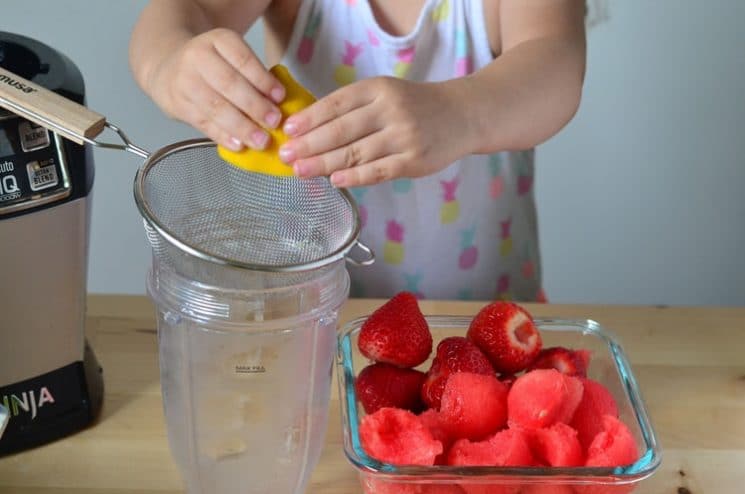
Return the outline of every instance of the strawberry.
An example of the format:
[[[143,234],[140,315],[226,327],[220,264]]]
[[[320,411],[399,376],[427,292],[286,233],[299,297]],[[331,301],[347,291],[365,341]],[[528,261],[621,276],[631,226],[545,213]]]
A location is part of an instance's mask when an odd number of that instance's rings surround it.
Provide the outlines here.
[[[574,350],[558,346],[542,349],[538,354],[534,361],[529,365],[528,370],[553,368],[566,375],[578,377],[586,377],[589,360],[589,351],[585,350]]]
[[[542,343],[541,337],[530,315],[526,310],[514,303],[502,301],[496,301],[482,308],[472,321],[467,332],[467,338],[480,348],[489,359],[497,372],[509,374],[518,372],[525,369],[535,358],[541,349]]]
[[[500,382],[501,382],[508,388],[506,389],[510,389],[517,378],[518,377],[514,374],[501,374],[497,376]]]
[[[487,357],[470,341],[464,337],[454,336],[441,340],[437,347],[435,357],[430,368],[427,372],[426,378],[422,386],[421,395],[424,402],[428,407],[439,410],[441,397],[448,377],[454,372],[468,372],[487,375],[494,375],[494,371]]]
[[[425,377],[424,373],[414,369],[401,368],[385,363],[375,363],[366,367],[360,372],[355,381],[355,392],[365,411],[370,415],[382,407],[395,407],[417,412],[423,410],[422,402],[420,396],[420,390]]]
[[[361,353],[366,357],[376,362],[383,362],[404,368],[414,367],[424,362],[429,356],[432,350],[432,337],[427,323],[419,308],[416,297],[411,292],[400,292],[371,314],[361,327],[358,340],[358,346]]]

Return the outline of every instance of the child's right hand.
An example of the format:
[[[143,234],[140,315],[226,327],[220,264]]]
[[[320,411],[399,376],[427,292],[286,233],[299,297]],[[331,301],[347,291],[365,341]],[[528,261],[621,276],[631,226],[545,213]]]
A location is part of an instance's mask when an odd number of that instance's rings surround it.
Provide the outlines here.
[[[281,119],[281,114],[276,104],[282,101],[285,95],[285,88],[265,67],[240,35],[229,29],[218,28],[206,32],[191,39],[164,59],[152,70],[146,83],[146,90],[153,99],[167,114],[196,128],[216,142],[229,149],[237,151],[246,146],[261,150],[268,144],[269,134],[263,129],[276,128]]]

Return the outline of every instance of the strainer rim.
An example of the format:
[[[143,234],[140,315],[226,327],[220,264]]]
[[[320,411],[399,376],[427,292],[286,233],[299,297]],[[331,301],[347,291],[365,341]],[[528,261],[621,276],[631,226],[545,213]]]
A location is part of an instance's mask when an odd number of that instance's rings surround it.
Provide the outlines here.
[[[361,228],[359,211],[356,202],[350,192],[344,188],[336,188],[350,207],[353,217],[353,226],[349,235],[336,250],[318,259],[307,262],[279,265],[246,263],[215,254],[209,253],[179,238],[157,219],[156,215],[147,203],[144,196],[144,189],[145,179],[150,170],[160,161],[172,154],[193,148],[202,147],[216,147],[216,143],[210,139],[202,138],[195,138],[176,142],[165,146],[150,154],[142,164],[135,175],[133,187],[135,203],[142,217],[155,231],[176,248],[205,261],[220,265],[254,271],[275,272],[294,272],[307,271],[320,268],[344,258],[349,251],[357,244]]]

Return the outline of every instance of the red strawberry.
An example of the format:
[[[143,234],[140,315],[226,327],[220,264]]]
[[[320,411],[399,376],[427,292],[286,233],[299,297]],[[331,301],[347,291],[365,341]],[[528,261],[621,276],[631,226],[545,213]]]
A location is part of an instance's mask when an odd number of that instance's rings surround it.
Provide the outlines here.
[[[510,389],[517,378],[517,376],[513,374],[500,374],[498,377],[499,381],[503,383],[507,388],[508,390]]]
[[[589,360],[589,351],[585,350],[574,350],[559,346],[542,349],[538,355],[528,368],[528,370],[539,369],[548,369],[553,368],[566,375],[577,377],[586,377]]]
[[[401,368],[385,363],[376,363],[366,367],[360,372],[355,381],[355,390],[358,398],[366,412],[370,414],[383,407],[393,407],[405,409],[415,412],[419,412],[424,408],[420,396],[420,391],[426,375],[418,370]]]
[[[529,313],[515,303],[500,301],[496,301],[486,306],[474,317],[467,332],[467,338],[479,347],[489,359],[497,372],[504,373],[515,373],[525,369],[535,358],[541,349],[542,343],[541,337]]]
[[[428,407],[439,410],[441,397],[448,377],[455,372],[468,372],[487,375],[494,375],[494,371],[487,357],[471,342],[464,337],[458,336],[452,336],[444,339],[438,344],[435,357],[422,386],[421,395],[424,402]]]
[[[366,357],[377,362],[384,362],[401,367],[407,368],[414,367],[424,362],[429,356],[432,350],[432,337],[427,323],[419,308],[416,297],[411,292],[400,292],[370,315],[363,324],[359,333],[358,346],[361,353]]]

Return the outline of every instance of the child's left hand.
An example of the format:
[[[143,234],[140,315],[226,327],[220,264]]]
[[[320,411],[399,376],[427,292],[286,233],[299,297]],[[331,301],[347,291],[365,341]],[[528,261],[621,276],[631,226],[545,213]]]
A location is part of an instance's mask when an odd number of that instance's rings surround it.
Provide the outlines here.
[[[340,89],[287,119],[283,130],[292,138],[279,149],[281,159],[292,166],[299,177],[328,176],[336,187],[349,187],[374,184],[400,177],[417,177],[433,173],[444,168],[473,149],[469,129],[469,119],[465,117],[462,105],[458,105],[457,93],[443,83],[419,83],[387,77],[377,77],[356,82]]]

